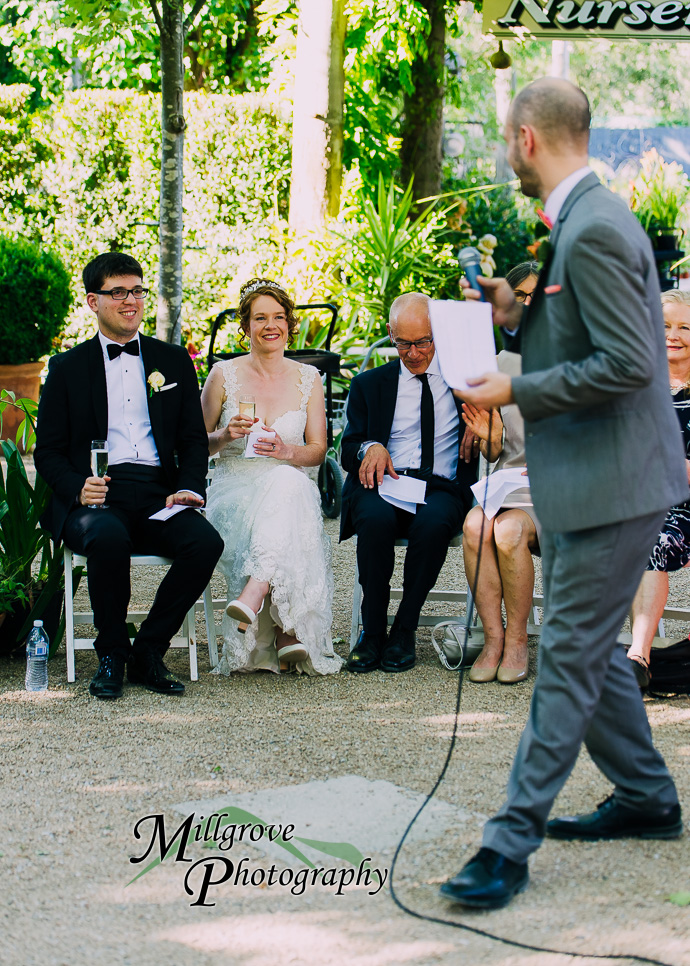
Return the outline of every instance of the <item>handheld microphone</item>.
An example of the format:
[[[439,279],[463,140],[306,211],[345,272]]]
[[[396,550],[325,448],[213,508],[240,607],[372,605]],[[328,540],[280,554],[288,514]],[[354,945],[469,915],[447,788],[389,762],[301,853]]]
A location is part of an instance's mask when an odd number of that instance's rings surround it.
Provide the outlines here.
[[[480,293],[480,300],[486,301],[484,291],[477,281],[480,270],[481,257],[479,251],[473,247],[466,247],[459,250],[458,255],[458,261],[471,287]]]

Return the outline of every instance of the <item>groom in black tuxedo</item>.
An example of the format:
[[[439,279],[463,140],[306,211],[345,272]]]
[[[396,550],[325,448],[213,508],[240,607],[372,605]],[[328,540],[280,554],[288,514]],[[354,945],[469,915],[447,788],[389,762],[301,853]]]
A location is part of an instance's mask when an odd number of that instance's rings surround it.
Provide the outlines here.
[[[185,688],[166,668],[162,658],[184,617],[206,586],[224,546],[219,534],[198,512],[184,510],[161,522],[148,517],[167,506],[200,507],[204,504],[208,449],[195,370],[186,350],[139,334],[146,296],[141,265],[129,255],[114,252],[97,256],[83,270],[87,304],[97,317],[99,332],[91,339],[52,359],[39,406],[35,465],[54,493],[43,524],[75,552],[86,556],[89,591],[98,635],[95,644],[100,664],[89,691],[100,699],[121,697],[126,663],[129,681],[163,694],[181,695]],[[132,646],[127,631],[127,607],[131,596],[130,559],[134,551],[174,558]],[[109,458],[108,473],[103,479],[93,475],[90,464],[91,440],[108,440]]]
[[[432,337],[428,296],[412,292],[398,297],[391,307],[388,331],[400,359],[360,374],[352,380],[347,409],[348,424],[342,441],[342,464],[349,474],[344,487],[340,540],[356,534],[359,577],[363,592],[362,613],[363,631],[347,662],[349,671],[366,672],[379,668],[388,672],[408,671],[415,663],[415,633],[421,609],[445,561],[450,539],[461,531],[464,519],[472,503],[471,484],[476,482],[478,462],[472,434],[464,431],[460,405],[441,375]],[[418,505],[416,514],[392,506],[377,493],[385,472],[395,478],[402,473],[427,481],[425,504]],[[389,637],[386,633],[395,539],[405,537],[408,541],[404,570],[403,594]]]

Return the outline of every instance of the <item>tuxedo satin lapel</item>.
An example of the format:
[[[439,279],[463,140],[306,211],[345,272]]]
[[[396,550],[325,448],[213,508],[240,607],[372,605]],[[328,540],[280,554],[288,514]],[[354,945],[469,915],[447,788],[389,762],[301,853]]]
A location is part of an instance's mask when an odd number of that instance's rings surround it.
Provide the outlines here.
[[[149,375],[158,369],[158,356],[156,340],[140,334],[140,346],[145,375],[147,404],[152,431],[157,449],[160,456],[161,450],[162,422],[162,409],[160,403],[161,392],[151,392],[148,382]]]
[[[390,437],[397,399],[399,372],[399,363],[395,360],[382,368],[381,372],[380,395],[379,401],[381,426],[381,437],[386,446]]]
[[[106,387],[105,365],[100,340],[98,334],[89,341],[89,363],[91,376],[90,380],[91,390],[91,400],[97,428],[98,438],[107,439],[108,419],[107,386]]]

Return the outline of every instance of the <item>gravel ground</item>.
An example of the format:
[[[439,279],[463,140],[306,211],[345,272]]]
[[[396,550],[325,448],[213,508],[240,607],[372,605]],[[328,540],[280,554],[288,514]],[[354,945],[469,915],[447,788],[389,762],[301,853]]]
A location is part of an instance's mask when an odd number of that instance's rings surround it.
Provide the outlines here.
[[[362,966],[469,964],[560,966],[573,961],[565,955],[517,948],[465,931],[412,918],[395,907],[386,888],[373,897],[360,887],[337,897],[319,887],[294,897],[287,889],[218,886],[212,908],[193,907],[183,885],[185,865],[168,862],[126,887],[140,868],[129,861],[144,850],[132,833],[138,819],[161,812],[177,827],[173,805],[354,774],[426,795],[441,770],[449,745],[458,677],[439,666],[426,629],[419,630],[419,661],[411,673],[305,679],[292,675],[210,676],[203,619],[198,620],[200,678],[181,699],[167,699],[131,686],[117,703],[98,702],[88,695],[88,683],[97,666],[93,652],[77,652],[77,683],[67,685],[63,650],[50,665],[50,690],[44,695],[23,692],[23,664],[0,660],[3,832],[0,859],[4,882],[0,963],[10,966],[157,965],[170,962],[184,966],[347,963]],[[690,966],[690,910],[668,902],[669,893],[690,890],[688,837],[676,842],[548,843],[531,860],[531,887],[505,910],[488,914],[459,913],[437,896],[438,884],[458,869],[477,847],[483,821],[500,804],[512,757],[528,712],[532,679],[516,686],[464,684],[458,743],[437,799],[461,808],[467,817],[405,847],[395,876],[398,894],[413,909],[533,945],[580,952],[586,965],[598,956],[633,952],[677,966]],[[677,779],[682,801],[690,804],[690,699],[646,702],[655,739]],[[584,752],[556,805],[559,814],[590,809],[610,792],[607,784]],[[353,568],[353,546],[336,544],[336,525],[329,521],[336,575],[335,634],[341,655],[347,652]],[[440,584],[450,588],[464,583],[461,551],[451,551]],[[135,604],[145,607],[160,576],[143,570],[136,575]],[[690,604],[690,574],[673,579],[672,602]],[[167,663],[182,679],[189,680],[185,653],[175,650]],[[342,841],[358,843],[356,807],[342,829]],[[377,853],[374,842],[364,843],[378,868],[390,867],[390,848]],[[667,635],[674,640],[688,632],[685,625],[667,624]],[[197,843],[188,850],[194,861],[205,854]],[[262,857],[249,849],[251,868],[258,868]],[[533,669],[538,642],[531,640]],[[78,600],[89,609],[82,588]],[[225,594],[219,580],[214,595]]]

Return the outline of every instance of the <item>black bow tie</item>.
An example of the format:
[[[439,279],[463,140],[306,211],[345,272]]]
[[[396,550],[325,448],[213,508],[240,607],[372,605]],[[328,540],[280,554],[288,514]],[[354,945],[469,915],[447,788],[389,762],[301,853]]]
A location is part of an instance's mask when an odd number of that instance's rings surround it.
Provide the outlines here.
[[[123,345],[112,343],[108,343],[107,348],[108,355],[110,360],[118,358],[123,352],[137,357],[140,353],[138,340],[132,340]]]

